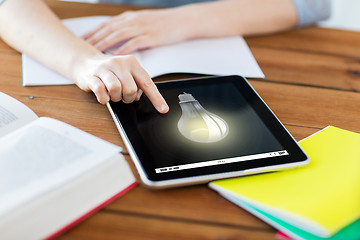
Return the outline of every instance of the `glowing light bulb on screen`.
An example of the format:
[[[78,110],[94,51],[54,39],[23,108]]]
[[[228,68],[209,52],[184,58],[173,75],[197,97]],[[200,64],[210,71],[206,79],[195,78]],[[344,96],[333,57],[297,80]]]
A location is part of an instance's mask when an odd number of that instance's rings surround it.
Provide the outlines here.
[[[182,110],[182,115],[178,122],[178,129],[182,135],[186,138],[196,142],[206,143],[215,142],[219,141],[227,136],[228,132],[228,125],[223,119],[216,115],[205,110],[200,104],[192,95],[187,93],[183,93],[178,96],[180,106]]]

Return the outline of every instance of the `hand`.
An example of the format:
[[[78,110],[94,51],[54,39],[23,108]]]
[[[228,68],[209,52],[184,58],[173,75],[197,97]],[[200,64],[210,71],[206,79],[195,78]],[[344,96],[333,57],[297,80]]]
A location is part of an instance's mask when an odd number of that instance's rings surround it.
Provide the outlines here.
[[[118,43],[125,43],[116,49],[111,51],[115,55],[127,54],[140,49],[152,48],[157,46],[175,43],[188,39],[189,24],[186,24],[186,18],[183,18],[179,11],[175,8],[171,9],[149,10],[133,11],[129,11],[111,18],[92,31],[88,33],[83,38],[102,52]]]
[[[169,108],[164,99],[159,92],[157,88],[145,70],[140,66],[135,57],[129,55],[123,56],[108,56],[103,54],[99,54],[91,59],[80,63],[80,66],[73,68],[76,70],[74,74],[75,83],[82,89],[86,91],[92,91],[96,96],[98,101],[103,104],[106,104],[110,99],[115,102],[121,100],[127,104],[140,99],[142,92],[144,92],[157,110],[161,113],[165,113],[168,112]]]

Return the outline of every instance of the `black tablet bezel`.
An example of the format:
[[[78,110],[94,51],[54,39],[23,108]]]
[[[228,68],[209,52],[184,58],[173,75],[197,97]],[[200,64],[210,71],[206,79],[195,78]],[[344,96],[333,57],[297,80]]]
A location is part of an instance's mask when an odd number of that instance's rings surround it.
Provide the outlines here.
[[[214,77],[209,77],[172,81],[160,82],[156,84],[160,92],[168,86],[174,87],[179,86],[183,86],[189,84],[208,84],[215,81],[225,82],[228,81],[236,85],[243,96],[275,137],[290,155],[274,157],[268,162],[268,158],[238,162],[234,163],[196,168],[177,171],[164,172],[160,174],[155,172],[155,168],[148,156],[145,141],[137,132],[134,125],[130,121],[129,117],[125,114],[121,114],[119,109],[132,106],[121,102],[110,102],[110,106],[121,128],[123,139],[126,142],[130,152],[134,153],[135,160],[138,162],[137,167],[141,166],[142,170],[146,175],[146,178],[152,182],[166,181],[171,180],[188,178],[233,172],[243,172],[250,169],[263,169],[269,167],[276,168],[285,165],[295,164],[300,165],[309,159],[293,138],[269,108],[256,92],[251,86],[246,79],[240,76],[216,76]]]

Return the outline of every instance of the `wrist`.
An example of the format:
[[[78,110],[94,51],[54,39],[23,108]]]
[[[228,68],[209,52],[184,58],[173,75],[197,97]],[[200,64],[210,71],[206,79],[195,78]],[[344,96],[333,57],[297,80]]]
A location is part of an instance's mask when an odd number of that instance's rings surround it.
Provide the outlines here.
[[[81,86],[83,85],[84,77],[90,77],[86,75],[89,75],[96,68],[96,64],[103,59],[107,57],[102,53],[96,49],[91,46],[94,49],[89,49],[86,51],[79,51],[79,54],[75,54],[71,61],[68,63],[70,63],[69,67],[70,79],[72,79],[79,87],[83,88],[85,86]]]

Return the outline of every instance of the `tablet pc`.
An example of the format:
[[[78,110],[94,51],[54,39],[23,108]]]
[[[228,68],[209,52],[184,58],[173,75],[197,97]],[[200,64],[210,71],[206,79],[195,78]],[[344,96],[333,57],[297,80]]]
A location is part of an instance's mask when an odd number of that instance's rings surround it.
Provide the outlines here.
[[[167,114],[159,114],[144,94],[139,101],[128,104],[121,102],[108,102],[108,107],[123,140],[144,184],[148,186],[160,188],[207,182],[212,180],[297,167],[308,163],[309,159],[289,133],[244,77],[236,76],[221,76],[162,82],[156,84],[160,92],[168,103],[170,110]]]

